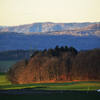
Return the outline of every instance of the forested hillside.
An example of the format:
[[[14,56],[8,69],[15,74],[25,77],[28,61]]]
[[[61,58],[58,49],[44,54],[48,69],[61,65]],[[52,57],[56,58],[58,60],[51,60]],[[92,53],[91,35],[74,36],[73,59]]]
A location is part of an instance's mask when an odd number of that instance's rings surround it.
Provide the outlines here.
[[[57,45],[54,49],[50,49],[42,51],[37,52],[33,55],[32,56],[29,60],[22,60],[18,62],[12,66],[10,68],[7,74],[7,76],[8,80],[12,82],[12,84],[19,84],[39,82],[63,82],[75,80],[100,80],[100,49],[96,49],[85,51],[85,53],[79,52],[78,54],[78,52],[75,48],[71,47],[69,49],[66,45],[65,47],[61,46],[60,49]]]
[[[31,32],[45,32],[59,30],[66,30],[80,28],[88,26],[94,24],[98,24],[96,22],[94,23],[88,23],[90,22],[82,23],[58,23],[46,22],[44,23],[35,23],[23,25],[15,26],[8,27],[4,28],[0,28],[0,31],[4,31],[9,32],[7,31],[14,32],[26,33]]]
[[[58,30],[54,31],[42,32],[36,32],[38,33],[34,32],[30,32],[26,34],[35,34],[48,35],[67,35],[78,36],[82,37],[87,36],[95,36],[100,37],[100,23],[91,25],[81,28],[69,30]]]
[[[85,49],[86,50],[100,47],[100,37],[94,36],[94,35],[79,37],[81,36],[65,35],[41,35],[33,34],[27,35],[19,33],[11,32],[0,32],[0,51],[13,50],[21,49],[24,50],[29,50],[30,48],[31,43],[34,50],[34,46],[36,45],[37,50],[44,50],[45,48],[47,49],[51,48],[55,48],[56,45],[61,46],[65,46],[66,44],[69,48],[71,46],[75,47],[78,51],[82,49]]]

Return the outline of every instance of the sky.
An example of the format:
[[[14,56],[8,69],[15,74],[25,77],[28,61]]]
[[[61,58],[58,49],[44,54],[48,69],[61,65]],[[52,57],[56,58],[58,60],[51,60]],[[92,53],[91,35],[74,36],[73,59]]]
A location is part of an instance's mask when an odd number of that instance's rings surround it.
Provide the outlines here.
[[[26,24],[31,24],[37,22],[47,22],[64,23],[81,22],[100,22],[100,0],[0,0],[0,26],[14,26]]]

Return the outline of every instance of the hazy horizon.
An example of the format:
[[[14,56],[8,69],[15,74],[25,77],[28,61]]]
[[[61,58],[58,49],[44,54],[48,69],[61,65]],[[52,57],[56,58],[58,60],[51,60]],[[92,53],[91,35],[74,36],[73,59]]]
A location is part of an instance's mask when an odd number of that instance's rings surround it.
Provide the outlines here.
[[[4,28],[7,27],[11,27],[24,25],[28,25],[36,23],[65,23],[63,22],[32,22],[34,23],[29,23],[16,25],[7,25],[9,26],[5,25],[0,25],[0,26]],[[96,22],[65,22],[68,23],[100,23],[100,21]]]
[[[35,23],[42,22],[46,22],[63,23],[75,23],[92,22],[100,22],[100,12],[99,14],[100,9],[99,4],[100,4],[100,0],[0,0],[0,26],[16,26],[26,24],[31,24],[37,22]]]

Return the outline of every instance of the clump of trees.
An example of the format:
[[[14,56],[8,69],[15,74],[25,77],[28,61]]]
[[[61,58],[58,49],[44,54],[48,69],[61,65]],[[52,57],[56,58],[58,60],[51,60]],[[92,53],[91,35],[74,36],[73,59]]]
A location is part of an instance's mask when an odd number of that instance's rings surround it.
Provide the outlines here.
[[[86,51],[85,53],[79,52],[74,48],[72,47],[68,48],[67,46],[63,47],[63,46],[59,48],[57,45],[54,49],[52,49],[41,51],[34,53],[29,60],[20,61],[16,63],[12,66],[10,68],[8,72],[7,71],[7,76],[8,80],[12,82],[12,84],[19,84],[30,83],[39,82],[37,83],[44,82],[58,82],[63,81],[63,82],[67,81],[78,80],[100,80],[100,49],[95,49]]]

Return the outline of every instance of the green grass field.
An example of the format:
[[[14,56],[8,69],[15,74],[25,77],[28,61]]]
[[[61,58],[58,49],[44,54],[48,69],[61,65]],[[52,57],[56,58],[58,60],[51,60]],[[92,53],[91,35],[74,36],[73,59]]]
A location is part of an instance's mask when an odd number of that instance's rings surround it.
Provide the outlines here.
[[[91,81],[79,82],[74,82],[58,83],[42,83],[26,84],[20,84],[12,85],[10,81],[9,83],[5,78],[5,73],[0,73],[0,89],[24,89],[22,88],[29,89],[35,89],[50,90],[86,90],[90,91],[91,90],[95,90],[100,89],[100,82]],[[0,100],[34,100],[32,99],[37,100],[81,100],[79,99],[84,100],[100,100],[100,93],[87,93],[89,94],[83,93],[84,94],[80,93],[79,94],[77,93],[70,93],[66,94],[62,94],[56,95],[58,94],[41,95],[40,94],[36,95],[0,95]]]

